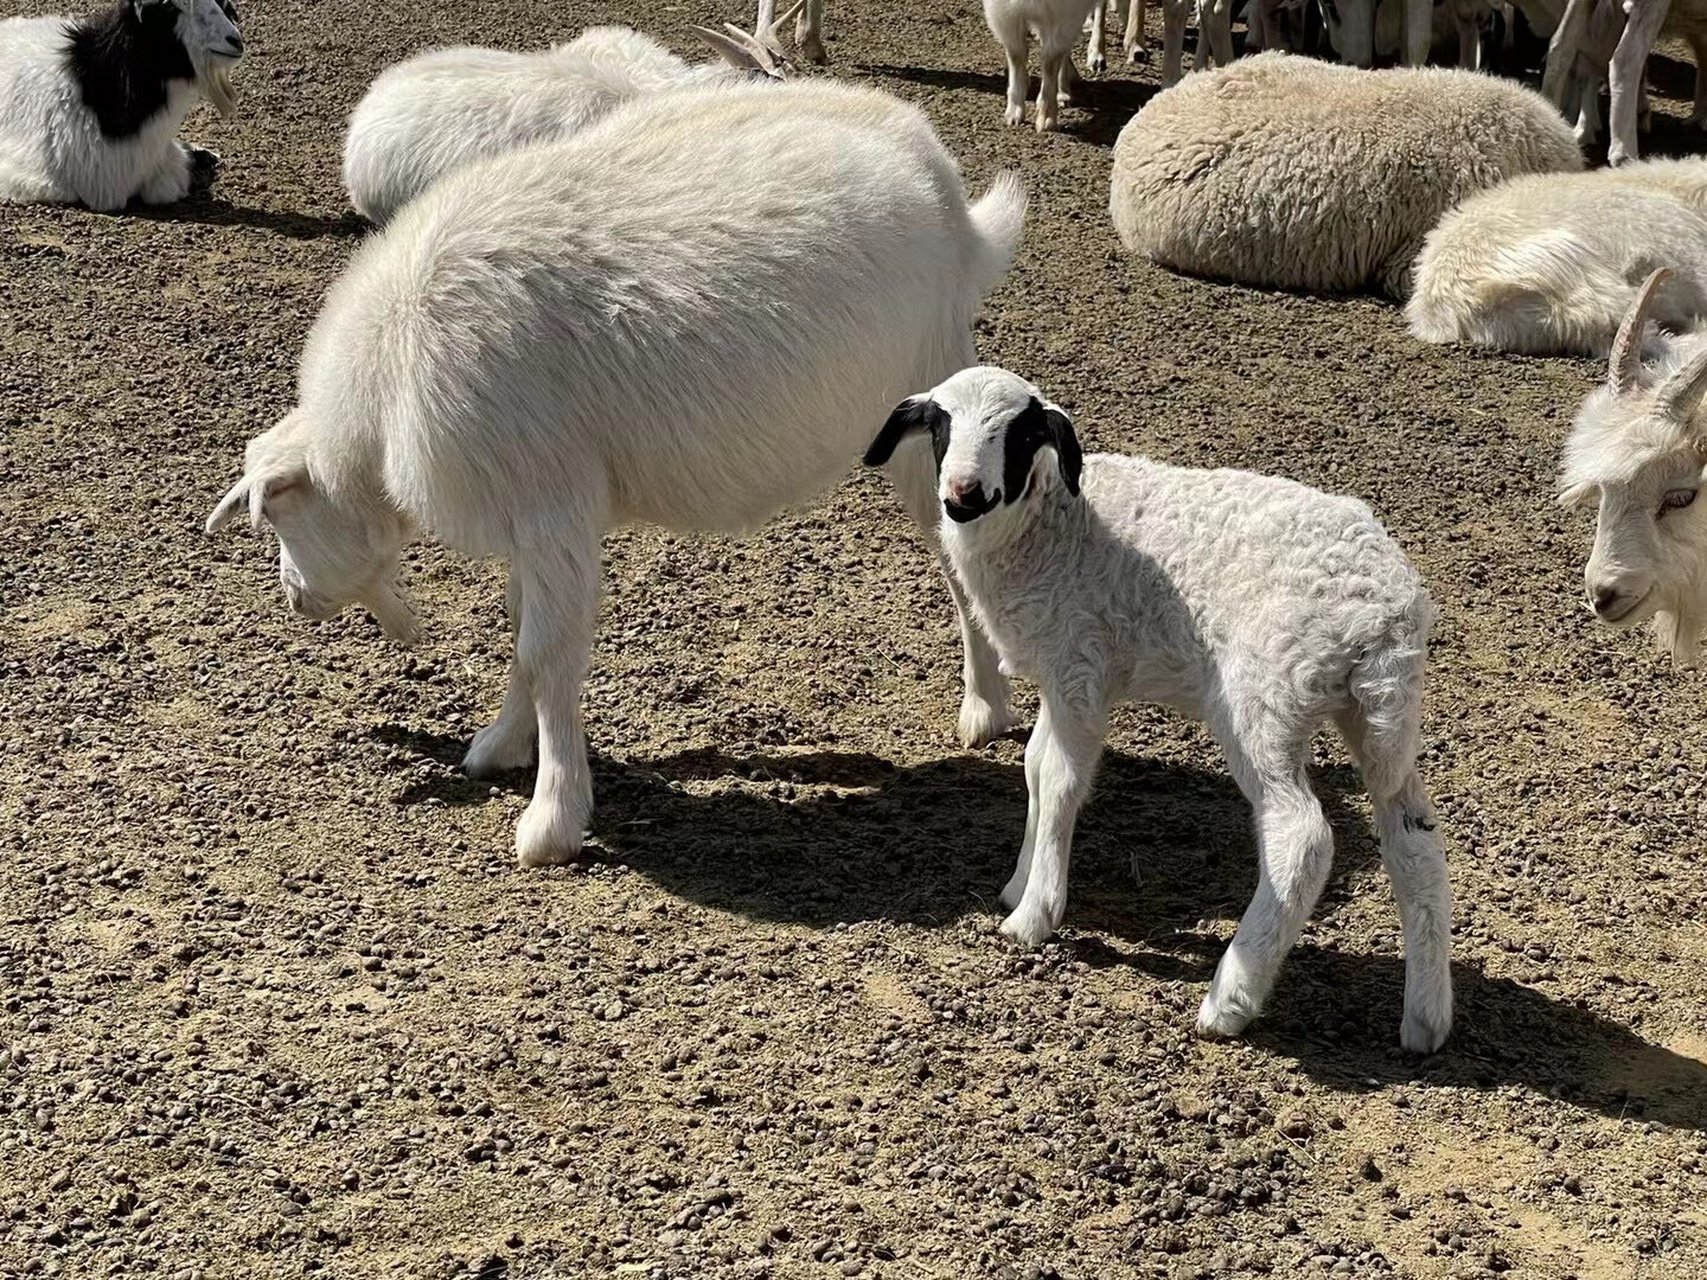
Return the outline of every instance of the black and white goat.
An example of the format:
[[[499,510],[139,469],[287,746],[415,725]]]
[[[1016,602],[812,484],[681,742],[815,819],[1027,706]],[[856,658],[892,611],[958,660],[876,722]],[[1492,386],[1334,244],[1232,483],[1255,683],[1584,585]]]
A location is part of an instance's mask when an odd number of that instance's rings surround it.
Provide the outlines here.
[[[219,160],[214,153],[184,146],[176,136],[185,117],[204,96],[225,116],[235,109],[227,75],[245,50],[229,0],[123,0],[109,8],[83,17],[16,18],[0,22],[0,202],[74,203],[100,210],[118,209],[137,196],[149,204],[171,203],[211,180]]]

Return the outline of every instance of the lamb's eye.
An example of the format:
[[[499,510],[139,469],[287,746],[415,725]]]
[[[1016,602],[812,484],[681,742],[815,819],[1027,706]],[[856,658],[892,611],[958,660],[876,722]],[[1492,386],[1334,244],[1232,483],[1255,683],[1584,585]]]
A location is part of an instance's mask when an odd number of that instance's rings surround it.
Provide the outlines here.
[[[1698,491],[1694,489],[1675,489],[1667,492],[1663,497],[1659,514],[1662,518],[1669,511],[1688,507],[1694,502]]]

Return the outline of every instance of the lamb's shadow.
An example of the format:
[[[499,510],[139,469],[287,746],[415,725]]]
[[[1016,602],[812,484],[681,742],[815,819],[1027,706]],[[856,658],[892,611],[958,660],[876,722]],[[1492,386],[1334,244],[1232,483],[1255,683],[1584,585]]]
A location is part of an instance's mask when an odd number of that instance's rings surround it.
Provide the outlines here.
[[[369,229],[367,222],[352,210],[334,219],[307,213],[260,209],[232,204],[215,195],[200,192],[171,205],[149,206],[134,202],[126,210],[124,216],[149,221],[249,228],[268,232],[283,238],[305,240],[332,238],[356,239]]]
[[[877,919],[936,926],[975,912],[996,913],[995,893],[1011,870],[1026,811],[1021,768],[971,755],[900,768],[867,753],[825,752],[738,757],[703,749],[645,762],[595,759],[597,854],[630,867],[673,895],[756,919],[814,926]],[[1289,1058],[1330,1088],[1353,1091],[1398,1081],[1484,1090],[1517,1084],[1614,1116],[1632,1115],[1675,1127],[1707,1131],[1707,1064],[1652,1043],[1582,1005],[1460,963],[1455,966],[1458,1024],[1444,1052],[1418,1063],[1396,1049],[1404,980],[1395,917],[1388,954],[1353,954],[1307,940],[1292,953],[1267,1013],[1249,1032],[1250,1041]],[[1068,937],[1079,959],[1129,968],[1161,980],[1207,981],[1224,945],[1225,925],[1206,930],[1200,921],[1237,918],[1254,890],[1255,871],[1248,805],[1225,773],[1110,751],[1077,831]],[[1374,835],[1350,801],[1361,789],[1353,769],[1319,769],[1314,780],[1336,834],[1336,869],[1323,903],[1354,893],[1381,893]],[[451,772],[465,741],[393,728],[376,730],[377,739],[401,748],[396,767],[413,775],[398,802],[483,803],[491,786]],[[500,784],[524,795],[531,789],[532,774],[516,773]]]

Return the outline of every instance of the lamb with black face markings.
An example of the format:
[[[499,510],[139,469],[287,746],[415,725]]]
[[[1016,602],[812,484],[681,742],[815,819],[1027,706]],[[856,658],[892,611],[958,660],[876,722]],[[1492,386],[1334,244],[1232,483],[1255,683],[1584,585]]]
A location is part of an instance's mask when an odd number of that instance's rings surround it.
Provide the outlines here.
[[[225,116],[236,110],[228,76],[245,52],[234,9],[227,0],[123,0],[110,8],[79,18],[17,18],[0,22],[0,203],[81,203],[95,210],[115,210],[139,196],[146,204],[170,204],[212,181],[220,160],[213,152],[186,146],[176,136],[190,110],[205,97]]]
[[[1197,1023],[1204,1035],[1236,1035],[1260,1012],[1329,875],[1332,833],[1306,775],[1312,738],[1330,720],[1341,732],[1370,790],[1383,860],[1394,886],[1407,945],[1402,1045],[1431,1053],[1451,1029],[1450,888],[1433,807],[1416,768],[1427,641],[1434,611],[1416,571],[1363,502],[1240,470],[1190,470],[1133,457],[1082,454],[1070,418],[1034,386],[1004,369],[970,368],[897,407],[866,454],[867,465],[881,465],[907,436],[928,433],[938,461],[942,549],[1006,671],[1038,681],[1042,707],[1024,757],[1030,807],[1017,868],[1000,899],[1011,911],[1001,931],[1025,947],[1040,945],[1064,920],[1072,829],[1100,758],[1110,709],[1124,700],[1162,704],[1207,723],[1256,816],[1259,888],[1217,970]]]

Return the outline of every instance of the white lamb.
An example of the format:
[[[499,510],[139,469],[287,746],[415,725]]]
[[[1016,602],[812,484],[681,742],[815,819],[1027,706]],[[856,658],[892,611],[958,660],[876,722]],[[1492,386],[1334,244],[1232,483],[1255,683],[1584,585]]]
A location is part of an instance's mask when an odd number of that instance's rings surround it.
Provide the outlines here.
[[[1651,161],[1581,173],[1526,176],[1481,193],[1446,214],[1425,241],[1415,267],[1415,287],[1405,311],[1412,333],[1423,341],[1461,343],[1519,352],[1606,352],[1644,277],[1660,264],[1674,268],[1673,280],[1653,303],[1652,317],[1667,328],[1685,328],[1707,316],[1707,159]]]
[[[1082,85],[1072,61],[1072,52],[1097,0],[984,0],[983,10],[989,30],[1003,47],[1008,71],[1005,121],[1014,127],[1023,123],[1028,85],[1028,44],[1034,35],[1039,43],[1040,85],[1034,124],[1039,133],[1059,128],[1059,106],[1071,102],[1073,89]]]
[[[1583,160],[1567,124],[1542,96],[1510,81],[1457,69],[1415,68],[1364,71],[1282,53],[1264,53],[1189,79],[1156,95],[1125,127],[1115,145],[1109,209],[1125,247],[1179,271],[1255,285],[1344,292],[1376,285],[1397,298],[1407,294],[1411,266],[1424,237],[1445,210],[1472,193],[1523,173],[1580,170]]]
[[[1585,399],[1565,446],[1560,501],[1566,505],[1598,505],[1598,520],[1592,554],[1584,571],[1587,607],[1603,622],[1622,631],[1651,620],[1656,639],[1680,669],[1700,662],[1702,630],[1707,627],[1707,504],[1697,504],[1707,458],[1707,333],[1699,332],[1662,342],[1658,360],[1645,367],[1641,359],[1642,338],[1658,292],[1667,288],[1668,271],[1660,268],[1645,281],[1611,348],[1607,381]]]
[[[187,147],[176,138],[185,117],[204,96],[225,116],[236,110],[227,76],[245,51],[232,8],[225,0],[125,0],[81,18],[46,17],[0,20],[0,202],[81,203],[95,210],[114,211],[138,196],[147,204],[168,204],[184,198],[197,182],[210,183],[220,160],[213,152]]]
[[[384,224],[396,211],[445,174],[500,152],[572,136],[634,98],[743,73],[776,71],[760,41],[739,32],[745,43],[696,27],[728,65],[691,66],[651,38],[624,26],[589,28],[570,43],[525,53],[469,46],[430,51],[390,67],[376,79],[352,114],[345,144],[342,176],[353,207],[374,224]]]
[[[296,408],[248,445],[245,473],[210,515],[211,531],[244,511],[278,531],[284,593],[297,612],[320,619],[360,602],[397,638],[414,629],[396,579],[400,549],[419,533],[472,556],[508,557],[515,657],[500,717],[476,736],[463,765],[475,777],[526,766],[538,741],[538,782],[516,833],[521,865],[560,864],[579,853],[592,798],[579,703],[597,616],[601,535],[615,525],[644,521],[683,531],[748,531],[840,477],[898,396],[970,361],[973,323],[984,296],[1003,277],[1020,234],[1025,195],[1010,175],[970,209],[956,165],[921,111],[881,92],[823,81],[695,87],[632,103],[575,138],[482,161],[435,184],[360,249],[329,295],[305,346]],[[1007,685],[988,643],[961,610],[967,685],[959,726],[965,742],[987,741],[1010,725]],[[936,526],[929,449],[898,456],[894,481],[923,529]]]
[[[1064,919],[1073,824],[1097,767],[1111,707],[1126,700],[1158,703],[1205,721],[1223,749],[1233,776],[1255,811],[1259,862],[1258,890],[1217,970],[1197,1023],[1206,1034],[1235,1035],[1258,1014],[1330,871],[1333,835],[1306,777],[1312,737],[1330,719],[1344,736],[1370,788],[1382,857],[1394,885],[1406,942],[1406,985],[1401,1040],[1405,1048],[1428,1053],[1446,1040],[1452,1016],[1449,952],[1450,889],[1433,807],[1415,767],[1431,603],[1418,576],[1364,503],[1239,470],[1187,470],[1138,458],[1081,454],[1070,420],[1036,388],[1005,370],[975,367],[899,404],[866,455],[876,465],[912,433],[929,436],[939,463],[943,549],[1006,671],[1038,681],[1042,707],[1024,757],[1030,802],[1019,863],[1000,900],[1013,910],[1001,930],[1025,947],[1042,943]]]

